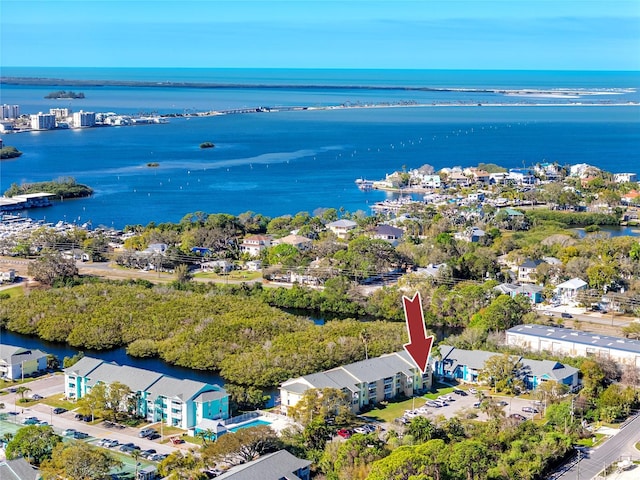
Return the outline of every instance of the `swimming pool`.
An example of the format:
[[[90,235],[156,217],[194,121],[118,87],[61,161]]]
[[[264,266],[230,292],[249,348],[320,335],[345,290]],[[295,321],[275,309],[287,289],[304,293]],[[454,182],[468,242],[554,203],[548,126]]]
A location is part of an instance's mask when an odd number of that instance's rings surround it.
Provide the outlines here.
[[[235,432],[240,429],[254,427],[264,425],[269,425],[272,423],[267,421],[259,419],[256,419],[249,422],[228,429],[229,431],[234,432]]]

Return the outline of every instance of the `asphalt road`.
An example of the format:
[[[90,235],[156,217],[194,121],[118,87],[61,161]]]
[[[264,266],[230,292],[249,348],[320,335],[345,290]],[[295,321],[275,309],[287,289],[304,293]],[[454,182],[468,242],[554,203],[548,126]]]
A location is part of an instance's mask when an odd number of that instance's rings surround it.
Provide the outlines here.
[[[593,478],[607,466],[625,458],[631,457],[636,460],[640,458],[640,452],[633,447],[640,439],[640,415],[638,415],[616,434],[607,440],[603,445],[592,450],[585,454],[581,454],[581,459],[563,473],[552,477],[561,480],[588,480]]]

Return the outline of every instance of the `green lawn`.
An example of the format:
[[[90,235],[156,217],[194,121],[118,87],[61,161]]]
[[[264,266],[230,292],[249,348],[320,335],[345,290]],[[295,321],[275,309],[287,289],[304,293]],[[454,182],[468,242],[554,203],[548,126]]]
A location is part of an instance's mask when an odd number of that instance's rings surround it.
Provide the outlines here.
[[[222,275],[211,272],[196,273],[194,276],[196,278],[209,279],[221,282],[228,280],[239,281],[249,281],[261,278],[261,272],[247,271],[241,270],[233,271],[226,275]]]
[[[599,445],[602,440],[609,437],[605,435],[597,433],[595,433],[594,436],[596,439],[595,443],[592,439],[592,437],[578,440],[576,443],[577,445],[587,447],[591,447]]]
[[[24,296],[24,289],[22,285],[16,285],[16,286],[2,290],[0,293],[4,294],[8,294],[10,298],[13,298],[20,297]]]
[[[390,402],[386,405],[382,405],[364,414],[364,416],[380,421],[388,422],[392,422],[396,419],[404,415],[405,410],[409,410],[413,408],[418,408],[424,406],[426,399],[419,397],[415,397],[415,399],[410,399],[398,402]]]
[[[64,400],[64,394],[58,394],[60,395],[55,395],[48,397],[41,401],[42,403],[50,406],[54,408],[59,407],[64,408],[68,410],[72,410],[76,408],[76,403],[68,400]]]

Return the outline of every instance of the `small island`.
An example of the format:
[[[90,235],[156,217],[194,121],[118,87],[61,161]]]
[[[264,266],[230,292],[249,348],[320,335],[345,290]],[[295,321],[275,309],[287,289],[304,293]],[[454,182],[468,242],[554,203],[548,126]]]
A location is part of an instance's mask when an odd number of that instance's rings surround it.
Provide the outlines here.
[[[200,148],[203,149],[210,148],[214,148],[215,146],[215,144],[207,141],[200,144]]]
[[[50,99],[84,99],[85,97],[84,93],[80,92],[77,93],[72,91],[67,91],[62,90],[51,92],[43,98]]]
[[[77,183],[74,177],[67,177],[45,182],[27,183],[20,185],[13,183],[8,190],[5,191],[4,196],[8,197],[12,197],[16,195],[20,195],[43,192],[50,193],[61,199],[90,197],[93,193],[93,189],[88,186]]]
[[[5,159],[9,159],[16,158],[22,155],[22,152],[21,152],[14,147],[12,146],[6,146],[0,149],[0,159],[4,160]]]

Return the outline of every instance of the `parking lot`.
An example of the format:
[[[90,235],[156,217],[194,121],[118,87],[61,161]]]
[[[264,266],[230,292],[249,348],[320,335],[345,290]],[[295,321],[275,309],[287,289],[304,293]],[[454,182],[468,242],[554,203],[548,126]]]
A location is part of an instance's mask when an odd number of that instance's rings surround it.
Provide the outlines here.
[[[162,438],[151,440],[139,437],[140,428],[127,427],[123,426],[115,427],[106,422],[101,422],[95,425],[75,418],[77,412],[69,411],[59,414],[54,414],[54,408],[41,402],[26,407],[17,402],[22,396],[16,392],[9,392],[16,387],[8,387],[2,390],[10,393],[0,396],[0,403],[4,403],[5,407],[0,413],[7,413],[7,420],[0,420],[0,433],[13,433],[23,426],[26,419],[33,417],[52,426],[57,434],[62,434],[66,430],[74,430],[82,433],[77,437],[85,437],[81,434],[87,434],[87,438],[78,438],[76,439],[97,445],[100,440],[104,438],[116,440],[120,444],[133,443],[142,450],[154,449],[160,454],[169,454],[178,449],[186,449],[194,445],[186,443],[175,445],[168,443],[161,443]],[[34,394],[46,397],[62,394],[64,390],[64,375],[51,375],[23,384],[31,390],[25,393],[25,398],[32,398]],[[118,451],[118,447],[114,446],[111,450]],[[67,435],[68,438],[74,438],[74,435]],[[160,427],[156,425],[156,430],[160,431]]]
[[[487,414],[478,406],[480,399],[468,390],[463,390],[467,395],[461,395],[453,393],[444,396],[448,398],[444,402],[444,406],[430,406],[428,400],[423,406],[421,401],[415,403],[416,409],[406,411],[404,417],[409,420],[415,416],[420,415],[430,418],[435,418],[439,416],[444,416],[445,418],[460,417],[471,417],[480,420],[488,420]],[[485,392],[486,400],[490,397],[493,402],[502,402],[499,406],[503,410],[506,417],[515,414],[521,415],[528,419],[532,419],[534,415],[542,415],[542,407],[531,400],[515,397],[495,395]],[[523,408],[539,410],[541,413],[529,412],[523,411]]]

